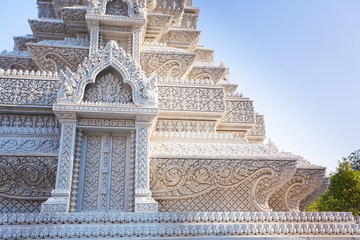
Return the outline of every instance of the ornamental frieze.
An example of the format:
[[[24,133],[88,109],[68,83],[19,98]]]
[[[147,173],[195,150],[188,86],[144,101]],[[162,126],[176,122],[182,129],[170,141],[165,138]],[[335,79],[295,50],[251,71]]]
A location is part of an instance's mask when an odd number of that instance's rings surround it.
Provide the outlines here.
[[[159,200],[159,206],[161,211],[172,211],[176,212],[191,211],[229,211],[252,211],[269,209],[268,202],[269,196],[284,184],[284,183],[292,177],[295,172],[296,161],[288,161],[242,160],[178,159],[170,159],[152,158],[151,165],[151,190],[155,199]],[[248,205],[244,203],[240,204],[239,201],[246,201]],[[213,197],[218,200],[209,202]],[[253,200],[251,196],[255,197]]]
[[[223,97],[224,97],[224,91],[220,88],[211,88],[189,87],[184,86],[180,87],[170,86],[159,86],[158,91],[159,109],[167,111],[187,111],[210,112],[224,112],[225,109]]]

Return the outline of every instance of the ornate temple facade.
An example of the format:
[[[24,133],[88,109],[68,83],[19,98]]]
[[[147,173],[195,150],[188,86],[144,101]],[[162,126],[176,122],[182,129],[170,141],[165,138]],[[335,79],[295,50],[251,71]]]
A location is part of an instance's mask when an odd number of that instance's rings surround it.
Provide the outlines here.
[[[305,213],[305,208],[327,189],[329,179],[325,177],[325,168],[311,164],[299,156],[278,150],[272,142],[264,145],[265,133],[264,116],[255,112],[252,100],[237,93],[237,85],[230,81],[229,69],[223,64],[215,65],[214,51],[198,44],[201,32],[197,28],[200,10],[189,0],[38,0],[38,19],[28,20],[33,34],[14,38],[14,51],[0,53],[0,238],[55,238],[140,237],[151,238],[180,236],[203,236],[216,238],[220,235],[257,235],[290,234],[312,236],[339,234],[344,238],[360,232],[358,221],[349,213]]]

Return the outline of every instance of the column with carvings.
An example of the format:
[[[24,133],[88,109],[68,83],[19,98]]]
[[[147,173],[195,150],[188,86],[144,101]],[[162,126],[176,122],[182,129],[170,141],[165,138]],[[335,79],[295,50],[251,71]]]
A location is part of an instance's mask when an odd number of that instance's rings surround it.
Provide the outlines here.
[[[136,122],[136,151],[135,174],[135,212],[158,212],[158,205],[156,201],[151,197],[150,184],[150,137],[152,122],[148,121],[141,120]]]
[[[71,186],[73,170],[74,154],[75,149],[76,133],[76,123],[77,121],[75,113],[56,113],[57,116],[61,125],[61,141],[60,145],[58,163],[56,181],[55,189],[51,193],[52,197],[42,204],[41,211],[44,212],[69,212],[71,193]]]
[[[99,33],[100,35],[99,25],[92,25],[94,26],[90,26],[90,41],[89,56],[90,58],[98,51],[99,47]]]
[[[141,30],[139,29],[134,29],[133,32],[133,50],[132,48],[133,52],[132,51],[133,58],[137,64],[140,64],[140,50],[141,34]]]

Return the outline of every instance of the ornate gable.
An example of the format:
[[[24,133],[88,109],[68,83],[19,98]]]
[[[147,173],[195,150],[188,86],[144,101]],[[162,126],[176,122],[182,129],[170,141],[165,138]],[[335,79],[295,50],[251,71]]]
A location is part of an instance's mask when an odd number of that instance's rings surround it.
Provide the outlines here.
[[[112,73],[112,76],[106,76],[106,78],[111,79],[114,89],[111,90],[117,89],[128,97],[127,91],[131,91],[132,101],[136,107],[154,107],[157,105],[156,86],[156,74],[152,74],[149,78],[146,78],[145,74],[140,67],[115,41],[110,41],[105,48],[101,49],[89,59],[84,60],[75,73],[67,68],[66,72],[60,71],[60,78],[61,86],[57,98],[57,104],[78,104],[84,101],[84,94],[85,96],[85,101],[88,101],[90,92],[96,93],[96,90],[88,90],[87,95],[85,95],[85,89],[88,84],[94,84],[99,74],[109,70],[110,67],[114,73],[119,73],[117,77]],[[121,89],[124,83],[130,86],[127,90]],[[100,86],[105,80],[100,77],[99,82]],[[116,104],[122,104],[127,101],[117,101]],[[110,89],[109,81],[106,80],[107,88]],[[119,78],[123,78],[121,82]],[[99,92],[99,88],[97,88],[98,94]]]

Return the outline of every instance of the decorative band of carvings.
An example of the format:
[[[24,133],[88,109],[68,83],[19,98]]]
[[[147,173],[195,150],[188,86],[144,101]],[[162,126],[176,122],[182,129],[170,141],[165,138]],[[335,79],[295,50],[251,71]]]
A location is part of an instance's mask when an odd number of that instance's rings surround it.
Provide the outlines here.
[[[118,112],[127,113],[133,113],[152,114],[158,114],[158,109],[156,108],[138,108],[134,107],[114,106],[102,106],[82,105],[62,105],[54,104],[53,110],[56,111],[78,111],[99,112],[103,112],[120,113]]]
[[[244,223],[230,223],[216,224],[212,223],[202,224],[185,224],[181,223],[175,224],[163,224],[155,226],[152,224],[138,224],[134,223],[125,225],[95,225],[91,226],[73,225],[60,226],[56,225],[52,226],[38,226],[4,227],[0,237],[3,239],[24,239],[28,238],[32,239],[57,238],[91,238],[130,237],[146,237],[146,239],[157,239],[165,237],[181,236],[185,237],[194,236],[205,236],[212,237],[232,235],[232,238],[237,236],[260,235],[292,235],[313,236],[314,234],[322,236],[333,236],[336,234],[339,239],[346,236],[359,234],[359,225],[353,224],[317,224],[313,223],[309,224],[305,223],[300,225],[296,224],[281,223],[269,224],[258,223],[254,224]]]
[[[120,127],[131,128],[135,127],[135,121],[133,120],[126,120],[108,119],[79,119],[78,124],[79,126],[86,127]]]
[[[181,222],[192,223],[200,222],[207,223],[212,223],[235,222],[240,223],[245,222],[254,222],[269,223],[273,222],[284,223],[344,223],[354,224],[355,219],[351,212],[263,212],[198,212],[184,213],[162,212],[133,213],[115,212],[106,213],[104,212],[95,213],[79,212],[71,213],[6,213],[0,214],[0,227],[4,226],[13,225],[17,226],[23,224],[75,224],[106,223],[129,223],[133,222],[138,223],[159,223],[163,222],[174,223],[183,223]]]
[[[50,78],[54,78],[58,79],[59,76],[57,72],[53,72],[55,73],[48,71],[50,72],[42,71],[44,72],[36,71],[36,72],[32,70],[33,71],[30,71],[26,70],[26,71],[14,69],[7,69],[9,70],[0,69],[0,76],[5,76],[9,78],[16,77],[38,78],[44,78],[48,79]]]

